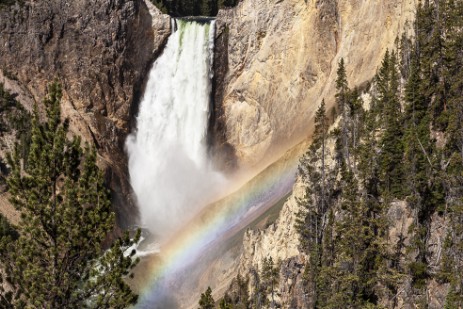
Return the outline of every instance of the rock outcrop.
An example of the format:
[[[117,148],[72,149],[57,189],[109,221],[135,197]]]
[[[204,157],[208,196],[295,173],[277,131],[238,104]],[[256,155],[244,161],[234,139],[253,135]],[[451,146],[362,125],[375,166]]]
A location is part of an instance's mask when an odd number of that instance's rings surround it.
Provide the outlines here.
[[[30,109],[30,104],[41,101],[46,92],[47,84],[55,79],[61,82],[63,89],[62,114],[71,120],[71,130],[82,137],[86,141],[96,145],[100,158],[100,165],[105,168],[107,181],[112,191],[118,215],[118,220],[121,225],[133,223],[136,218],[136,210],[131,197],[131,189],[128,181],[127,162],[124,151],[125,138],[130,129],[130,122],[137,109],[136,105],[142,92],[144,79],[150,65],[165,43],[170,32],[170,17],[163,15],[153,6],[141,0],[56,0],[30,1],[26,0],[11,6],[0,6],[0,63],[1,79],[10,80],[4,86],[13,85],[21,87],[21,96],[30,98],[20,101]],[[15,89],[9,89],[16,93]]]
[[[270,257],[275,261],[282,261],[300,255],[298,235],[295,228],[296,218],[296,214],[300,210],[296,200],[304,195],[304,188],[299,180],[293,187],[293,193],[284,205],[276,222],[272,224],[264,230],[249,230],[245,232],[243,243],[243,252],[240,259],[240,272],[247,273],[249,265],[260,265],[263,259]]]
[[[227,154],[224,162],[219,162],[228,167],[258,165],[277,156],[310,133],[312,117],[319,102],[326,97],[328,107],[333,105],[337,64],[340,58],[345,59],[350,86],[359,86],[373,77],[387,48],[394,49],[396,40],[403,33],[411,30],[416,5],[414,0],[371,1],[349,0],[327,1],[288,0],[282,1],[254,0],[243,0],[237,7],[220,11],[217,18],[217,32],[215,96],[215,113],[217,117],[212,124],[213,151],[223,157],[223,153]]]
[[[261,230],[251,230],[246,231],[243,241],[243,247],[239,263],[238,270],[240,274],[252,278],[254,269],[259,273],[262,271],[262,263],[264,258],[268,259],[270,256],[279,266],[279,278],[276,298],[283,308],[306,308],[308,300],[305,296],[307,293],[303,284],[303,275],[307,257],[299,249],[299,237],[295,227],[296,220],[299,209],[297,199],[303,197],[305,190],[300,179],[295,184],[293,188],[293,192],[284,205],[276,222],[265,229]]]

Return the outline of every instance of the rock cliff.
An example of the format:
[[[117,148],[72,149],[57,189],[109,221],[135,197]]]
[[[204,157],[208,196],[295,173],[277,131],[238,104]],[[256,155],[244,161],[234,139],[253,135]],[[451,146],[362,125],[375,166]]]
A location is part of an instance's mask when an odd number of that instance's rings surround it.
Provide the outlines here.
[[[15,93],[20,92],[22,103],[30,109],[33,102],[41,102],[48,83],[56,79],[62,83],[63,89],[62,111],[64,117],[69,117],[71,121],[71,130],[86,141],[96,144],[100,158],[100,165],[105,168],[107,181],[110,185],[118,214],[118,221],[123,226],[134,222],[137,212],[132,200],[124,151],[124,140],[130,129],[130,122],[137,109],[136,104],[142,92],[144,79],[151,63],[164,44],[170,32],[170,18],[142,0],[77,0],[73,1],[53,0],[26,1],[10,6],[0,6],[0,79],[5,82],[5,87]]]
[[[260,265],[263,259],[271,256],[274,261],[285,260],[300,255],[298,247],[299,243],[297,232],[295,228],[296,218],[296,214],[300,210],[296,200],[304,195],[304,188],[299,180],[294,186],[293,192],[284,205],[276,222],[265,229],[261,230],[249,230],[244,234],[243,249],[243,253],[240,259],[240,271],[245,274],[249,265]]]
[[[263,259],[270,257],[279,264],[279,273],[276,288],[276,301],[284,308],[311,308],[311,293],[310,288],[306,287],[303,279],[306,266],[309,260],[308,256],[299,250],[299,236],[294,226],[300,207],[297,203],[297,199],[304,196],[304,187],[302,182],[300,178],[294,185],[293,192],[283,207],[276,222],[265,229],[249,230],[244,234],[243,247],[236,272],[253,279],[253,273],[256,269],[260,274]],[[388,239],[388,250],[398,250],[394,244],[402,242],[400,266],[405,269],[408,263],[414,256],[415,252],[410,252],[406,249],[414,235],[409,231],[414,219],[414,215],[410,205],[403,201],[395,201],[391,205],[387,215],[389,224]],[[405,276],[395,295],[390,294],[385,286],[381,289],[384,293],[380,295],[379,303],[385,308],[415,308],[423,295],[417,292],[413,287],[411,276]],[[430,259],[430,266],[433,271],[437,271],[442,257],[441,252],[449,224],[436,214],[432,218],[430,238],[427,251],[431,252]],[[424,291],[427,298],[429,308],[443,308],[448,291],[449,286],[433,279],[427,282]],[[251,292],[253,288],[251,283]]]
[[[276,156],[309,134],[313,115],[318,104],[325,96],[329,107],[333,104],[334,83],[338,60],[343,57],[346,63],[348,77],[352,84],[359,86],[372,78],[387,48],[394,48],[396,40],[403,32],[410,31],[414,18],[415,0],[370,1],[352,0],[325,1],[290,0],[280,1],[256,0],[243,0],[237,7],[220,11],[217,17],[217,27],[215,97],[215,118],[211,124],[213,151],[223,158],[223,153],[227,154],[224,162],[219,162],[228,167],[258,165]]]
[[[414,0],[374,1],[308,1],[300,0],[270,1],[264,0],[240,1],[237,7],[221,10],[217,18],[217,33],[214,88],[215,107],[211,119],[211,149],[228,169],[235,169],[239,166],[255,166],[271,160],[308,135],[315,106],[324,97],[333,97],[336,62],[343,56],[346,60],[348,72],[358,86],[372,77],[386,48],[392,48],[397,37],[406,29],[413,17]],[[162,48],[170,32],[169,16],[162,14],[148,2],[140,0],[66,1],[49,0],[40,2],[30,1],[0,8],[0,65],[2,78],[14,82],[29,99],[23,100],[30,107],[31,102],[40,102],[46,90],[47,83],[54,79],[61,80],[64,89],[63,114],[71,119],[72,130],[97,145],[102,163],[107,169],[107,177],[121,210],[119,218],[130,218],[133,211],[123,145],[137,108],[136,104],[142,92],[144,78],[151,63]]]

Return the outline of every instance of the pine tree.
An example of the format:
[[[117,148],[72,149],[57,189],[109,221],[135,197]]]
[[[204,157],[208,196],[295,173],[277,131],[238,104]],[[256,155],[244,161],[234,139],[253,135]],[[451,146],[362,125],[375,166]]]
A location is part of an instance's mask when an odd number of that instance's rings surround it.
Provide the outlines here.
[[[264,280],[264,284],[270,289],[271,299],[271,308],[275,308],[276,306],[274,296],[276,288],[275,286],[278,281],[279,273],[279,267],[274,265],[274,263],[272,257],[268,257],[270,258],[264,258],[262,262],[261,278]]]
[[[453,152],[447,163],[447,167],[445,171],[446,175],[446,206],[444,215],[449,226],[443,247],[442,260],[439,272],[439,280],[450,284],[450,286],[446,301],[446,308],[458,308],[463,306],[463,275],[461,271],[463,264],[463,171],[463,159],[458,152]]]
[[[306,196],[298,201],[301,206],[301,210],[298,215],[298,219],[296,224],[296,228],[301,236],[300,238],[302,249],[307,250],[317,245],[321,239],[321,221],[327,208],[328,199],[326,194],[327,180],[327,170],[325,161],[327,154],[326,144],[328,137],[328,120],[326,116],[325,104],[323,100],[315,115],[315,128],[313,136],[313,142],[306,154],[301,159],[299,170],[301,176],[306,184]]]
[[[402,189],[403,177],[404,177],[401,163],[403,158],[403,146],[401,137],[403,136],[401,121],[401,107],[398,95],[399,79],[399,75],[397,65],[397,58],[395,53],[389,54],[387,51],[379,75],[379,88],[380,96],[379,100],[383,109],[383,126],[384,130],[382,135],[380,144],[379,169],[383,190],[387,196],[399,197],[403,194]]]
[[[221,298],[219,305],[219,309],[232,309],[233,307],[232,303],[228,294],[225,294],[223,298],[222,300]]]
[[[443,68],[445,62],[442,53],[442,27],[440,19],[440,10],[427,2],[418,8],[416,25],[417,37],[416,47],[412,53],[411,68],[405,91],[405,113],[404,117],[405,131],[404,138],[406,182],[410,192],[407,199],[409,203],[416,211],[416,219],[414,223],[414,236],[412,240],[413,247],[419,251],[416,261],[412,261],[409,268],[414,278],[415,285],[422,286],[428,275],[427,264],[427,240],[432,216],[437,209],[443,207],[444,201],[443,175],[441,171],[440,155],[435,142],[431,137],[431,124],[434,123],[434,129],[442,129],[443,118],[447,103],[448,93]],[[441,120],[437,121],[440,116]]]
[[[412,61],[411,74],[407,83],[405,91],[405,98],[406,106],[404,120],[406,131],[404,136],[406,168],[407,180],[408,186],[411,190],[411,194],[415,197],[415,205],[419,204],[418,200],[426,194],[424,189],[428,187],[429,176],[432,171],[432,167],[433,143],[430,137],[430,124],[431,122],[429,110],[430,103],[429,98],[423,95],[423,89],[424,85],[420,76],[420,65],[417,59]]]
[[[340,111],[341,117],[340,127],[341,131],[342,150],[342,154],[345,161],[349,169],[351,168],[351,162],[349,148],[349,123],[350,119],[348,118],[349,110],[349,91],[346,72],[344,61],[343,57],[339,62],[337,71],[336,88],[337,91],[335,96],[337,105]]]
[[[448,0],[445,7],[446,27],[444,44],[446,65],[444,77],[448,85],[447,102],[448,111],[447,142],[444,149],[446,166],[444,166],[446,175],[446,216],[450,225],[444,246],[442,270],[446,275],[446,282],[450,282],[450,286],[446,301],[446,308],[459,308],[463,306],[463,275],[461,271],[463,264],[463,73],[461,69],[463,65],[463,34],[461,30],[463,26],[463,21],[461,17],[463,13],[463,1],[453,0]]]
[[[329,128],[328,119],[326,115],[325,102],[323,99],[322,102],[316,113],[315,118],[315,125],[314,140],[313,144],[315,148],[320,148],[321,153],[320,154],[321,168],[320,166],[321,174],[321,189],[320,206],[319,213],[325,213],[326,209],[327,200],[326,195],[326,173],[327,175],[326,166],[326,155],[327,149],[326,145],[328,137],[328,130]]]
[[[19,142],[17,146],[22,155],[26,156],[29,150],[30,142],[31,121],[30,120],[31,116],[15,98],[15,96],[6,91],[2,83],[0,83],[0,135],[4,132],[13,133]]]
[[[365,116],[363,140],[359,145],[358,156],[358,161],[359,179],[362,189],[362,194],[365,200],[378,201],[380,196],[379,183],[379,167],[377,157],[378,151],[377,131],[378,133],[378,123],[376,120],[377,116],[375,111],[371,110]]]
[[[463,275],[460,270],[463,266],[463,76],[461,68],[463,64],[463,1],[441,0],[420,2],[415,25],[415,39],[413,49],[408,48],[401,61],[410,67],[399,69],[396,53],[388,51],[377,74],[370,111],[362,111],[359,93],[349,90],[343,61],[339,62],[336,99],[340,113],[339,128],[333,128],[331,136],[336,137],[335,161],[328,170],[328,175],[323,177],[322,146],[315,133],[312,144],[300,163],[300,174],[307,188],[305,196],[298,201],[301,207],[296,226],[300,235],[301,248],[310,257],[305,266],[303,278],[316,308],[351,308],[376,307],[379,296],[395,300],[401,281],[411,275],[413,287],[418,290],[426,286],[430,278],[436,278],[449,286],[445,308],[460,308],[463,304]],[[406,235],[398,235],[396,243],[390,243],[388,231],[391,201],[398,198],[412,208],[414,222]],[[444,217],[448,230],[443,247],[437,253],[428,251],[431,225],[436,215]],[[429,268],[430,257],[439,260],[440,268],[437,278],[433,268]],[[409,74],[401,100],[401,77],[399,72]],[[333,178],[338,181],[325,190],[321,187]],[[414,253],[412,257],[405,252]]]
[[[68,139],[68,120],[62,122],[60,110],[61,88],[56,82],[50,86],[48,96],[44,99],[47,121],[40,122],[37,107],[35,109],[32,122],[32,140],[26,166],[23,158],[16,150],[9,158],[11,173],[8,179],[9,189],[12,197],[10,202],[21,212],[21,222],[18,227],[19,239],[4,245],[0,258],[2,265],[8,272],[8,281],[13,287],[12,305],[18,308],[27,307],[56,308],[123,308],[136,302],[137,297],[123,280],[136,263],[131,256],[134,252],[125,257],[124,250],[133,244],[128,235],[118,240],[108,250],[103,250],[102,243],[114,227],[115,219],[101,173],[96,164],[96,151],[88,147],[82,150],[79,138]]]
[[[265,293],[264,293],[262,284],[261,283],[261,279],[259,274],[256,268],[252,267],[250,271],[252,282],[252,301],[253,307],[251,308],[260,309],[262,306],[263,298],[265,297]]]
[[[323,226],[330,201],[330,191],[333,181],[325,162],[328,155],[327,147],[329,123],[326,113],[324,99],[316,112],[315,117],[315,129],[313,135],[313,142],[306,154],[301,158],[300,173],[304,181],[306,189],[306,193],[304,197],[298,200],[300,208],[296,222],[296,229],[299,235],[301,249],[307,253],[310,257],[309,262],[306,267],[306,282],[315,299],[317,290],[316,286],[317,278],[321,264],[321,245],[323,241]]]
[[[360,99],[360,94],[357,88],[354,88],[349,95],[349,105],[350,131],[351,133],[349,146],[351,147],[352,151],[353,158],[352,167],[355,174],[359,174],[357,169],[359,146],[361,138],[363,133],[362,129],[364,120],[364,116],[363,102],[361,98]]]
[[[210,0],[202,0],[201,3],[201,15],[206,16],[212,15],[210,14],[213,12],[211,12],[213,8],[212,7],[213,5]]]
[[[19,236],[16,230],[2,214],[0,214],[0,256],[3,255],[8,246],[9,243],[16,240]],[[6,273],[0,269],[0,308],[13,308],[12,303],[13,292],[7,289],[4,284],[7,282],[7,278],[5,278]]]
[[[463,73],[461,69],[463,65],[463,34],[461,30],[463,27],[463,22],[460,15],[463,14],[463,3],[460,1],[449,1],[448,8],[448,13],[447,32],[445,44],[445,59],[447,60],[446,77],[449,86],[448,93],[448,110],[449,114],[447,131],[449,140],[446,146],[447,157],[450,158],[453,152],[458,152],[463,159]]]
[[[389,84],[390,62],[390,53],[387,49],[381,64],[381,66],[375,78],[378,91],[378,99],[374,107],[375,108],[374,112],[377,114],[380,119],[380,126],[383,127],[385,121],[383,117],[385,105],[388,99],[389,89]]]
[[[206,291],[203,294],[202,292],[199,302],[199,306],[201,306],[197,309],[213,309],[215,306],[215,302],[212,296],[212,291],[210,287],[208,287]]]
[[[358,259],[361,255],[362,245],[362,222],[358,220],[361,213],[360,204],[358,200],[357,185],[352,172],[348,171],[343,171],[343,189],[341,207],[344,213],[342,219],[335,223],[336,232],[335,247],[336,252],[335,267],[337,275],[333,283],[334,288],[328,304],[332,306],[337,307],[344,303],[346,307],[351,307],[356,305],[356,300],[360,291],[360,279],[358,275]]]

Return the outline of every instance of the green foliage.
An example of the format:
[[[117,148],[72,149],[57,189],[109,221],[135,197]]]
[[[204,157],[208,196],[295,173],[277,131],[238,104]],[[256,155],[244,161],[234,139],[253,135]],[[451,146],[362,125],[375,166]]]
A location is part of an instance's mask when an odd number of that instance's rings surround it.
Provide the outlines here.
[[[19,142],[17,146],[22,155],[26,157],[30,146],[31,136],[31,116],[15,98],[16,97],[5,90],[3,84],[0,83],[0,134],[3,135],[7,133],[11,133],[15,134],[16,138]]]
[[[424,287],[426,283],[426,279],[428,278],[428,268],[426,264],[418,261],[419,262],[414,262],[410,263],[409,268],[410,273],[413,279],[413,283],[415,287],[419,288],[423,288]]]
[[[62,122],[60,110],[61,87],[56,82],[49,87],[49,92],[44,101],[47,120],[41,123],[36,106],[32,121],[32,141],[27,158],[27,165],[23,164],[25,157],[16,149],[9,158],[11,169],[8,184],[11,195],[11,203],[21,212],[21,222],[18,228],[19,238],[6,244],[0,261],[8,276],[8,281],[14,289],[11,303],[15,308],[32,307],[57,308],[123,308],[136,302],[137,298],[123,280],[137,262],[132,259],[133,251],[127,256],[122,253],[133,244],[128,235],[115,241],[109,249],[103,251],[102,244],[114,227],[115,217],[111,209],[108,192],[104,185],[102,175],[96,164],[96,151],[88,147],[82,150],[79,138],[68,139],[68,120]]]
[[[198,1],[194,0],[151,0],[163,13],[167,13],[171,15],[176,17],[185,16],[216,16],[219,9],[226,7],[232,7],[238,4],[239,0],[202,0]]]
[[[274,297],[276,289],[276,284],[278,283],[279,275],[279,267],[274,264],[272,257],[267,258],[263,258],[262,265],[261,274],[262,284],[267,291],[270,292],[271,298],[271,302],[270,304],[272,308],[275,308],[276,303]]]
[[[304,251],[308,251],[311,248],[315,248],[321,237],[321,221],[326,211],[326,207],[329,198],[326,194],[326,186],[330,184],[333,180],[328,177],[325,164],[326,150],[326,145],[328,138],[328,120],[326,116],[325,105],[323,100],[315,115],[315,129],[313,137],[313,143],[305,155],[301,158],[299,168],[299,173],[307,184],[305,197],[298,202],[302,206],[296,222],[296,228],[300,235],[301,246]],[[317,158],[321,158],[319,167],[313,163],[317,162]]]
[[[437,275],[442,282],[450,283],[450,289],[447,297],[446,308],[458,308],[463,306],[462,287],[463,276],[461,269],[463,265],[463,173],[463,157],[458,153],[454,152],[449,159],[447,170],[447,187],[446,210],[449,228],[444,243],[442,260],[439,271]]]
[[[2,240],[6,238],[8,238],[11,240],[16,240],[19,236],[16,230],[1,213],[0,216],[0,240]]]
[[[349,111],[349,91],[345,67],[343,58],[342,57],[338,65],[336,84],[336,88],[337,92],[335,98],[336,96],[336,102],[341,115],[340,126],[340,136],[342,148],[342,152],[340,152],[340,157],[344,158],[340,161],[343,163],[345,162],[348,166],[349,169],[351,165],[350,163],[349,138],[349,121],[348,117]]]
[[[390,53],[387,50],[377,77],[379,96],[377,103],[377,108],[381,110],[379,122],[379,127],[383,129],[380,141],[381,146],[379,160],[378,164],[379,168],[379,176],[381,188],[386,196],[399,197],[403,196],[403,179],[404,175],[402,162],[403,156],[403,144],[402,140],[403,132],[401,122],[401,107],[398,94],[399,90],[399,76],[397,64],[397,57],[395,53]]]
[[[232,309],[233,307],[232,302],[228,294],[225,294],[223,298],[220,300],[219,307],[221,309]]]
[[[0,259],[5,255],[5,251],[10,243],[17,240],[19,236],[16,230],[1,213],[0,215]],[[5,284],[8,280],[7,274],[0,269],[0,308],[13,308],[11,303],[13,295],[12,291],[6,288]]]
[[[324,99],[316,112],[315,119],[315,128],[313,136],[313,142],[306,153],[300,160],[299,173],[305,184],[306,191],[304,197],[298,200],[300,208],[296,221],[296,229],[299,233],[300,247],[310,258],[306,266],[305,275],[310,284],[307,284],[308,289],[314,293],[313,297],[316,298],[317,290],[317,286],[316,282],[321,270],[323,261],[327,261],[323,254],[323,248],[324,232],[323,227],[328,215],[327,210],[333,195],[333,190],[336,176],[331,169],[327,167],[325,160],[330,156],[326,146],[330,137],[328,131],[329,127],[326,113]]]
[[[347,77],[347,65],[342,58],[338,64],[336,84],[335,106],[332,110],[332,124],[338,116],[338,126],[329,130],[324,101],[315,114],[315,127],[312,144],[300,160],[298,174],[305,188],[304,195],[297,200],[299,207],[295,227],[299,235],[300,249],[308,257],[302,277],[302,289],[314,308],[379,308],[386,298],[396,308],[399,288],[412,283],[412,298],[418,307],[428,307],[425,290],[430,280],[437,280],[449,288],[444,308],[459,308],[463,306],[463,169],[463,21],[463,0],[439,0],[435,1],[420,1],[417,10],[414,40],[402,37],[398,51],[387,51],[375,78],[368,90],[371,100],[368,111],[363,108],[362,93],[357,89],[350,89]],[[261,273],[251,270],[251,292],[250,303],[253,308],[277,304],[261,301],[273,290],[270,262],[264,259]],[[446,222],[446,235],[431,235],[437,222]],[[433,237],[441,237],[442,248],[428,242]],[[396,218],[402,222],[413,221],[407,231]],[[224,299],[223,306],[234,304]]]
[[[15,0],[0,0],[0,7],[3,6],[9,6],[14,4],[19,1]]]
[[[248,289],[249,282],[249,278],[245,277],[244,278],[239,272],[237,276],[233,281],[231,285],[231,289],[229,291],[229,303],[235,308],[244,309],[249,307],[249,287]]]
[[[451,284],[447,304],[448,308],[461,306],[461,299],[455,296],[462,292],[463,227],[463,76],[460,69],[463,49],[462,21],[463,1],[441,0],[434,4],[428,1],[419,5],[416,23],[416,42],[412,47],[409,40],[402,39],[401,52],[409,55],[387,51],[371,88],[370,110],[364,111],[359,91],[349,89],[344,60],[340,60],[337,73],[335,102],[339,111],[339,127],[332,130],[330,135],[320,134],[324,117],[322,109],[317,112],[313,143],[300,161],[299,174],[306,187],[305,196],[298,200],[300,207],[296,223],[302,250],[310,257],[303,276],[316,308],[376,307],[380,294],[389,293],[393,299],[403,279],[411,278],[414,287],[419,290],[425,287],[429,279],[433,277]],[[388,214],[391,204],[398,200],[406,201],[413,211],[413,223],[408,236],[399,233],[396,243],[391,243],[387,236],[390,224]],[[442,251],[439,273],[435,273],[428,267],[430,255],[428,243],[432,221],[435,215],[444,216],[449,228]],[[323,147],[331,139],[335,146],[333,155]],[[401,78],[406,79],[405,88],[401,90]],[[406,237],[411,241],[407,248]],[[401,71],[409,76],[400,76]],[[334,163],[326,165],[327,160]]]
[[[212,291],[210,287],[209,286],[205,292],[206,293],[202,293],[199,302],[199,306],[201,306],[197,309],[213,309],[215,306],[215,302],[212,296]]]
[[[447,295],[444,307],[444,309],[459,309],[462,307],[463,303],[463,294],[461,290],[461,287],[458,291],[454,284],[451,284],[449,291]]]

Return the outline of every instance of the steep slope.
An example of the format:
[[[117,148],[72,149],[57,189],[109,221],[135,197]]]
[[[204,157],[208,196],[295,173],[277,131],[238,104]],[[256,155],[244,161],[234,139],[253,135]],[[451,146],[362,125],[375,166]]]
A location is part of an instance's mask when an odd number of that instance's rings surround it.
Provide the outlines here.
[[[374,285],[378,295],[378,304],[384,308],[413,308],[425,304],[429,308],[444,308],[451,285],[440,277],[445,259],[445,251],[449,241],[448,236],[452,228],[451,218],[436,212],[431,215],[425,243],[428,267],[427,274],[421,286],[417,283],[413,267],[417,254],[416,241],[417,234],[416,230],[417,212],[412,203],[404,199],[395,199],[387,204],[387,210],[384,215],[386,233],[382,245],[385,251],[381,254],[390,258],[398,256],[397,260],[391,259],[384,267],[381,280],[375,281]],[[271,258],[275,263],[277,271],[275,278],[275,301],[283,308],[313,308],[314,294],[313,287],[308,283],[310,279],[310,256],[301,246],[299,233],[296,227],[301,212],[305,211],[303,205],[308,194],[307,182],[299,176],[293,188],[293,192],[284,205],[276,221],[265,229],[249,229],[245,233],[238,265],[235,272],[245,278],[249,291],[249,301],[255,303],[258,294],[256,286],[267,285],[266,292],[262,293],[268,300],[266,309],[270,307],[269,282],[265,283],[263,272],[265,260]],[[327,153],[327,169],[336,169],[336,154],[334,138],[330,137]],[[334,203],[333,210],[335,225],[346,219],[341,200]],[[234,296],[240,288],[235,279],[226,292]],[[391,275],[386,273],[395,267],[400,270],[400,274]],[[222,287],[218,287],[216,297],[224,297]],[[320,161],[316,161],[313,165],[320,166]],[[364,213],[362,217],[366,219],[368,215]],[[338,182],[342,176],[337,175]],[[452,253],[458,255],[457,249]],[[323,226],[330,224],[324,221]],[[384,258],[379,255],[374,258]],[[264,297],[261,302],[265,303]]]
[[[263,160],[270,159],[308,135],[315,108],[325,96],[328,106],[333,105],[334,81],[336,74],[336,64],[341,57],[345,59],[348,70],[347,74],[353,85],[361,85],[372,78],[386,49],[394,47],[396,39],[404,32],[410,31],[414,16],[416,0],[373,1],[351,0],[328,1],[324,0],[311,1],[299,0],[274,1],[262,0],[243,0],[235,8],[220,11],[217,18],[215,117],[211,126],[213,151],[220,154],[219,163],[229,167],[261,165]]]
[[[299,249],[299,236],[294,227],[300,207],[295,200],[304,196],[304,187],[300,178],[295,185],[293,193],[284,206],[276,222],[264,230],[249,230],[245,233],[238,269],[239,273],[243,276],[249,276],[252,282],[253,272],[261,273],[263,259],[270,257],[279,264],[278,277],[276,284],[276,301],[285,308],[310,308],[312,291],[304,284],[305,269],[310,258]],[[409,246],[414,234],[407,233],[414,221],[413,210],[407,202],[397,201],[392,203],[387,214],[390,223],[388,235],[390,250],[394,251],[394,244],[404,241],[404,247],[401,252],[405,256],[410,255],[405,248]],[[411,308],[420,301],[420,294],[413,288],[411,277],[403,279],[396,295],[389,295],[385,287],[380,303],[387,308]],[[442,246],[445,241],[445,237],[448,231],[448,225],[445,220],[435,214],[432,219],[431,229],[428,250],[433,253],[429,266],[436,270],[440,266]],[[448,291],[448,284],[443,284],[435,280],[430,280],[425,287],[429,308],[443,308]],[[403,259],[400,267],[407,268],[407,259]],[[217,297],[223,296],[217,293]]]
[[[82,136],[84,140],[95,144],[100,155],[100,165],[106,169],[106,178],[112,190],[120,224],[127,225],[136,218],[136,210],[130,197],[131,191],[127,177],[127,162],[123,147],[133,113],[137,109],[135,105],[142,92],[143,82],[150,64],[165,42],[170,32],[170,18],[142,0],[108,0],[98,1],[82,0],[72,1],[49,0],[45,1],[26,1],[10,6],[0,6],[0,81],[5,81],[5,87],[15,93],[21,92],[20,100],[30,111],[32,102],[41,102],[46,90],[47,84],[55,79],[59,80],[63,87],[63,116],[71,118],[71,131]]]
[[[351,88],[344,60],[338,62],[336,82],[336,105],[339,115],[331,128],[334,117],[326,114],[325,104],[320,104],[316,112],[313,142],[300,161],[298,179],[294,191],[275,224],[263,231],[249,231],[245,237],[240,265],[241,272],[223,300],[234,304],[250,302],[258,306],[274,307],[273,302],[284,308],[461,308],[463,303],[461,263],[463,254],[462,225],[463,212],[462,203],[462,117],[463,113],[461,77],[462,23],[463,2],[442,0],[418,5],[412,40],[404,39],[397,50],[386,52],[374,80],[361,90]]]

